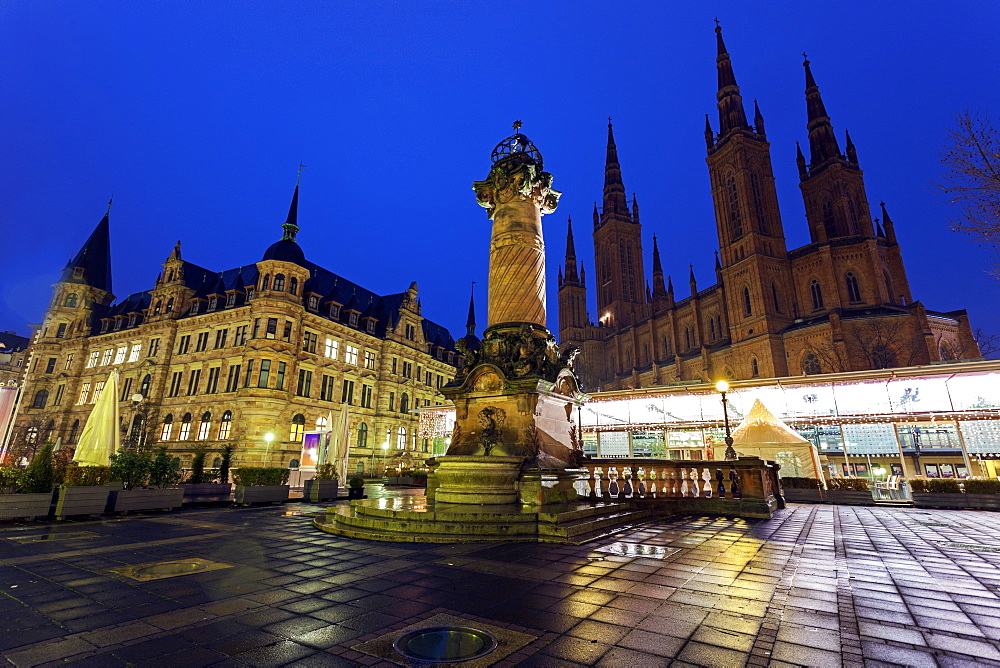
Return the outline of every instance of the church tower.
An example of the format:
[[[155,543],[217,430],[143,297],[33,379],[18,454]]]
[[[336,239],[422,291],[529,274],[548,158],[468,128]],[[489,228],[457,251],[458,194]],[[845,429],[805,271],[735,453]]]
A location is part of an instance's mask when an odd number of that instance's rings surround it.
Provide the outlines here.
[[[793,305],[786,247],[763,117],[755,101],[753,125],[748,122],[728,51],[723,40],[721,26],[716,26],[718,88],[717,97],[719,132],[715,135],[706,116],[707,162],[711,181],[720,251],[719,272],[725,291],[728,338],[734,342],[765,336],[774,337],[792,321]],[[784,373],[784,368],[774,368],[767,373]]]
[[[568,222],[565,262],[564,268],[560,269],[558,293],[559,321],[559,341],[580,341],[584,335],[584,329],[589,323],[586,304],[586,289],[584,281],[584,271],[582,265],[578,267],[573,234],[571,217]]]
[[[645,318],[647,313],[644,285],[645,278],[641,240],[641,227],[637,219],[638,209],[637,205],[630,211],[625,193],[612,126],[609,118],[603,202],[603,208],[599,215],[595,208],[593,240],[594,238],[598,317],[600,324],[618,330],[628,327]]]

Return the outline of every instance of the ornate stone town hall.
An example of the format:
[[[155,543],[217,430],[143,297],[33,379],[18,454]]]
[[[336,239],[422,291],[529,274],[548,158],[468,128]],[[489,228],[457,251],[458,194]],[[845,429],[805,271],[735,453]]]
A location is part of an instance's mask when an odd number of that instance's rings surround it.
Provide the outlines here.
[[[692,268],[687,286],[675,293],[672,279],[664,276],[655,236],[651,288],[643,264],[642,231],[636,199],[628,204],[612,130],[609,123],[603,209],[592,212],[596,274],[587,285],[582,262],[578,262],[571,225],[568,233],[565,264],[559,278],[559,343],[582,348],[576,369],[586,390],[643,387],[679,381],[783,376],[919,365],[940,360],[980,357],[965,311],[933,312],[912,298],[892,219],[881,204],[881,218],[872,218],[856,147],[846,134],[842,152],[808,63],[804,61],[809,159],[799,148],[797,162],[811,243],[790,251],[786,247],[763,118],[755,102],[753,125],[748,119],[720,28],[716,28],[718,52],[718,133],[706,117],[705,141],[719,243],[713,286],[699,288]],[[587,311],[587,288],[596,291],[596,323]]]

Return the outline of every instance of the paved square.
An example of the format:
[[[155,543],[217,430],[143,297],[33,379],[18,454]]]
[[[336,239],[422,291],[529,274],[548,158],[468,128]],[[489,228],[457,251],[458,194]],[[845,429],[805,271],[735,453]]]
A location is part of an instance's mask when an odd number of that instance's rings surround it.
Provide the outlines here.
[[[184,510],[169,514],[62,523],[0,525],[0,654],[14,666],[67,662],[100,666],[302,665],[307,666],[396,665],[351,648],[442,614],[509,630],[537,638],[494,664],[508,666],[812,665],[1000,666],[1000,513],[792,505],[767,522],[705,517],[670,517],[584,546],[533,544],[416,545],[368,542],[337,537],[312,528],[310,513],[323,512],[323,505],[294,504],[284,508]],[[135,581],[112,571],[126,566],[200,558],[231,567],[148,581]],[[69,533],[65,540],[25,541],[26,536]]]

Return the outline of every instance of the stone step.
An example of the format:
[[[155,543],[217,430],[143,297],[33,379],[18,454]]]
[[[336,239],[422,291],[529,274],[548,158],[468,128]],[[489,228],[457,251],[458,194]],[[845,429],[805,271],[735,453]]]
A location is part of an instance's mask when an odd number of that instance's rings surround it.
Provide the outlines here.
[[[574,545],[581,545],[596,540],[615,536],[628,530],[634,529],[649,521],[647,518],[637,522],[621,524],[576,535],[566,539],[566,543]]]
[[[342,507],[332,508],[328,511],[328,518],[332,519],[335,526],[360,532],[365,531],[389,535],[440,534],[455,542],[460,542],[471,536],[492,536],[496,539],[505,539],[516,536],[533,536],[537,533],[535,517],[531,514],[512,516],[491,514],[477,521],[446,519],[438,519],[428,513],[414,513],[401,511],[395,516],[383,514],[373,515],[366,513],[364,506],[354,506],[349,508]]]
[[[589,518],[558,524],[559,528],[568,539],[578,535],[606,529],[617,525],[628,524],[633,524],[649,517],[651,513],[647,510],[627,510]]]
[[[562,523],[588,517],[592,517],[611,512],[623,511],[631,508],[631,504],[611,502],[613,503],[598,502],[594,503],[588,503],[586,506],[569,510],[559,510],[555,512],[546,512],[542,509],[539,513],[539,518],[548,521]]]

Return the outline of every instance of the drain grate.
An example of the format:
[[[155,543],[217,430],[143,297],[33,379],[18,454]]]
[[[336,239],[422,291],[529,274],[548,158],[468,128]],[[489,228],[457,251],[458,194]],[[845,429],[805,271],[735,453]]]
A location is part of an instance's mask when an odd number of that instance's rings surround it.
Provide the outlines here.
[[[955,526],[946,523],[938,522],[921,522],[916,522],[920,525],[925,526],[950,527]]]
[[[937,541],[932,541],[937,545],[945,549],[950,549],[976,551],[993,552],[1000,552],[1000,547],[992,547],[975,544],[968,544]]]
[[[679,552],[679,548],[669,548],[664,546],[622,542],[616,542],[596,549],[593,551],[606,553],[618,556],[637,558],[642,558],[663,559]]]
[[[110,569],[111,572],[140,581],[149,581],[217,570],[231,567],[231,565],[198,558],[173,560],[121,567]]]
[[[22,544],[56,541],[65,541],[98,538],[99,534],[86,531],[79,531],[75,532],[67,532],[29,535],[13,537],[7,537],[8,540]]]
[[[487,655],[497,647],[497,639],[488,632],[470,627],[456,626],[435,626],[413,630],[404,634],[394,643],[394,649],[405,658],[422,662],[447,663],[473,660]]]

